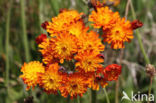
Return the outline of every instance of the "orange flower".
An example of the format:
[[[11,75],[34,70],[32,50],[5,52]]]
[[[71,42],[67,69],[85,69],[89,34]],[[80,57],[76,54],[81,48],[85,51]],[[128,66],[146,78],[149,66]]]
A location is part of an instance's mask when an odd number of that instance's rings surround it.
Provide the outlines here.
[[[63,33],[59,35],[55,38],[53,38],[50,40],[54,42],[53,46],[54,45],[55,46],[54,49],[55,56],[54,54],[53,56],[60,59],[60,63],[63,63],[64,61],[64,59],[69,60],[71,60],[73,56],[77,51],[77,46],[76,42],[77,44],[77,39],[75,38],[76,37],[67,33]]]
[[[54,57],[55,53],[54,55],[54,45],[52,44],[54,44],[51,40],[47,39],[45,40],[40,44],[39,45],[39,49],[40,47],[39,51],[42,53],[43,59],[42,58],[43,63],[48,64],[55,63],[59,61],[59,59]]]
[[[33,88],[39,83],[37,82],[38,78],[37,73],[44,73],[45,72],[45,68],[42,63],[41,63],[38,61],[31,61],[33,62],[29,62],[27,65],[25,62],[21,69],[21,72],[24,74],[20,75],[20,79],[21,77],[26,85],[27,83],[27,88],[26,88],[28,91],[31,86]]]
[[[79,94],[80,98],[87,90],[88,84],[87,80],[88,82],[88,79],[80,73],[75,73],[73,74],[69,74],[66,79],[63,83],[63,84],[60,88],[61,95],[65,97],[68,97],[66,96],[70,95],[71,99],[76,98]]]
[[[110,7],[103,7],[101,8],[97,8],[97,13],[96,11],[92,11],[92,13],[93,14],[89,15],[89,21],[93,22],[94,29],[95,28],[101,28],[102,26],[103,30],[110,29],[113,25],[113,24],[117,23],[116,22],[120,17],[118,12],[111,12],[113,11],[108,8]]]
[[[103,71],[104,78],[107,78],[108,81],[117,80],[118,78],[121,73],[121,71],[122,67],[116,64],[110,64],[112,65],[108,65]]]
[[[77,60],[77,63],[75,65],[77,70],[80,71],[90,72],[94,72],[98,69],[96,68],[99,68],[103,66],[99,63],[105,62],[104,61],[101,57],[97,56],[99,55],[93,52],[85,52],[83,53],[79,53],[75,56],[75,60]]]
[[[78,52],[81,53],[86,52],[86,51],[90,52],[95,51],[93,52],[100,53],[102,51],[104,51],[104,47],[105,47],[102,43],[100,38],[99,37],[99,36],[96,32],[92,31],[91,31],[88,33],[81,34],[79,38],[78,39],[78,45],[79,49]]]
[[[112,27],[113,28],[107,31],[103,34],[104,40],[104,42],[106,42],[110,44],[111,42],[111,48],[116,49],[124,48],[125,46],[124,47],[124,42],[130,42],[131,39],[133,39],[133,30],[132,30],[130,21],[125,21],[125,18],[121,19]]]
[[[63,76],[59,75],[58,68],[59,70],[59,65],[57,63],[49,65],[49,68],[48,66],[45,72],[46,73],[41,73],[37,74],[39,75],[38,83],[39,82],[40,87],[42,87],[46,93],[47,92],[49,94],[53,93],[56,94],[58,89],[61,85],[62,77]]]
[[[54,63],[58,62],[63,63],[64,61],[64,59],[69,60],[71,60],[73,56],[77,51],[77,40],[75,36],[68,34],[70,33],[62,32],[62,34],[61,34],[56,37],[51,37],[51,38],[46,40],[46,41],[41,43],[39,46],[41,48],[40,51],[42,53],[43,57],[43,62],[46,64]]]
[[[65,31],[68,31],[71,35],[75,35],[78,39],[79,38],[81,34],[86,33],[84,32],[88,31],[88,28],[86,28],[83,22],[84,21],[80,21],[75,23],[74,23],[68,27],[67,26],[67,30]]]
[[[82,13],[79,14],[77,11],[73,10],[66,10],[62,11],[57,17],[52,18],[52,22],[49,22],[49,25],[47,27],[47,32],[51,34],[52,35],[60,33],[63,31],[66,31],[69,26],[76,22],[81,20],[81,16],[84,14]]]

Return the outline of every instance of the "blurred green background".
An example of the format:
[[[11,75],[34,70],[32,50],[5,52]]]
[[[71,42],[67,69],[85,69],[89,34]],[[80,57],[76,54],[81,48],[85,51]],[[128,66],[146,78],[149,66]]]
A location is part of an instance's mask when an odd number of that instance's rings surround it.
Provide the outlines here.
[[[33,91],[32,95],[30,91],[25,91],[25,86],[22,81],[19,77],[20,73],[20,69],[24,62],[34,60],[40,60],[40,55],[37,51],[37,46],[35,42],[35,38],[42,33],[46,32],[39,26],[45,21],[50,21],[52,17],[56,16],[61,8],[74,9],[78,10],[80,12],[89,13],[90,9],[87,4],[87,0],[0,0],[0,103],[22,103],[26,100],[31,100],[31,95],[35,96],[33,99],[35,103],[76,103],[76,100],[69,100],[69,98],[63,98],[60,94],[56,95],[48,95],[38,88]],[[148,93],[149,84],[150,78],[146,75],[145,68],[146,63],[142,54],[139,46],[138,41],[134,32],[135,37],[131,43],[127,43],[123,53],[122,64],[123,68],[122,73],[119,79],[119,86],[118,90],[119,98],[119,103],[131,103],[126,100],[121,101],[122,95],[123,97],[122,91],[125,91],[131,97],[131,90],[135,93],[141,92],[142,93]],[[133,4],[136,14],[137,18],[144,23],[143,27],[139,29],[145,50],[152,64],[156,66],[156,0],[132,0]],[[120,51],[111,49],[106,44],[105,54],[105,65],[120,62]],[[110,99],[110,103],[115,103],[115,91],[116,83],[112,81],[106,88]],[[119,11],[122,17],[124,17],[126,8],[127,0],[121,0],[121,3],[117,6],[111,8],[115,11]],[[97,103],[106,103],[105,95],[102,89],[97,92]],[[89,89],[81,99],[81,103],[91,103],[91,91]],[[153,82],[152,91],[155,95],[156,100],[156,77]],[[128,19],[132,21],[133,19],[131,9],[129,9]],[[145,101],[141,103],[146,103]],[[26,103],[32,103],[31,102]]]

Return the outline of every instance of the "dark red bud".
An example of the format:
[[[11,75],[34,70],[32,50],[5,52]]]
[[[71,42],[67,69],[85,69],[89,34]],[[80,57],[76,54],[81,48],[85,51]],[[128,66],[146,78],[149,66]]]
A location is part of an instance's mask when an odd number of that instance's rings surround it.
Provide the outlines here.
[[[104,54],[101,53],[96,56],[103,58],[101,59],[104,59]]]
[[[63,8],[62,7],[59,11],[59,13],[63,13],[65,11],[69,11],[67,9]]]
[[[42,34],[40,35],[36,38],[36,42],[37,44],[41,44],[43,41],[47,39],[47,38],[46,34]]]
[[[132,28],[134,30],[143,26],[143,23],[142,22],[138,20],[135,20],[131,22]]]
[[[47,29],[47,27],[49,24],[46,20],[45,22],[41,24],[41,26],[43,29]]]

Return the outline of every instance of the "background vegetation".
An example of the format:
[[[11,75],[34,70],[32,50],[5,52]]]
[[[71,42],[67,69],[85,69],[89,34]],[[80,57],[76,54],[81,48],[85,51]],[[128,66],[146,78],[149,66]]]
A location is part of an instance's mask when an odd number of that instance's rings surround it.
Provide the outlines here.
[[[88,6],[84,0],[0,0],[0,103],[23,103],[25,99],[25,101],[31,100],[28,102],[31,103],[32,95],[34,96],[33,99],[36,103],[72,103],[77,101],[75,100],[69,101],[69,98],[64,98],[59,95],[48,95],[41,90],[37,88],[32,93],[25,91],[25,86],[22,81],[19,77],[20,73],[20,69],[25,61],[38,60],[40,59],[40,55],[37,51],[37,46],[35,42],[35,38],[40,34],[45,32],[40,26],[42,22],[46,21],[50,21],[52,17],[56,16],[61,8],[75,9],[86,14],[90,11]],[[121,102],[122,95],[122,91],[124,91],[130,95],[131,95],[131,91],[144,93],[148,93],[148,90],[150,82],[150,78],[146,75],[145,68],[146,62],[140,49],[137,38],[135,32],[134,33],[135,37],[131,43],[127,44],[123,52],[122,62],[120,59],[121,55],[120,50],[114,50],[110,49],[110,47],[106,45],[105,54],[105,64],[121,63],[123,67],[122,71],[122,75],[120,76],[118,85],[114,82],[110,83],[106,88],[110,102],[111,103],[115,103],[116,90],[118,90],[118,102]],[[149,59],[151,63],[156,66],[156,0],[132,0],[137,19],[141,20],[145,25],[140,29],[139,29],[145,50]],[[119,11],[122,17],[124,17],[126,8],[127,0],[121,0],[121,3],[117,6],[111,8],[115,11]],[[96,103],[106,103],[106,97],[102,89],[97,92]],[[81,103],[91,103],[91,91],[89,90],[81,99]],[[154,78],[152,87],[152,91],[155,95],[156,100],[156,78]],[[131,10],[129,8],[128,19],[132,21],[133,17]],[[128,101],[124,100],[123,103],[128,103]]]

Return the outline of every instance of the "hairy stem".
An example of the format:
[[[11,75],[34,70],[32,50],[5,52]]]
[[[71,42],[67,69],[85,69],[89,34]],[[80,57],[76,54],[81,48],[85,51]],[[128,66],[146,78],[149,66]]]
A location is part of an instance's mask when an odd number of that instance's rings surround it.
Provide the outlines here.
[[[80,103],[80,98],[81,97],[77,96],[77,103]]]
[[[21,0],[20,4],[21,6],[21,19],[22,25],[23,37],[24,47],[26,59],[27,63],[30,59],[30,53],[28,43],[27,35],[26,28],[26,24],[25,11],[25,2],[24,1],[26,0]]]
[[[140,48],[145,60],[146,64],[150,64],[150,61],[146,53],[141,39],[139,30],[136,30],[136,34],[139,44]],[[132,0],[130,0],[130,4],[132,13],[133,19],[136,19],[136,15],[132,2]]]
[[[152,85],[153,80],[153,76],[151,76],[150,79],[150,83],[148,93],[148,100],[151,93]],[[150,103],[149,99],[148,102],[149,103]]]
[[[9,64],[9,45],[10,31],[10,20],[11,14],[12,4],[13,0],[10,0],[10,2],[8,8],[7,16],[6,23],[6,31],[5,44],[5,51],[6,55],[5,53],[6,57],[6,63],[5,66],[6,64],[5,71],[6,69],[5,73],[6,71],[5,80],[5,85],[7,89],[7,95],[9,95],[9,67],[10,69]],[[6,100],[8,100],[7,97]]]
[[[139,30],[136,30],[136,34],[139,44],[140,48],[145,60],[146,64],[150,64],[150,61],[146,53],[141,39]],[[133,19],[136,19],[136,15],[133,5],[132,0],[130,0],[130,4],[132,13]],[[148,95],[150,95],[152,87],[152,85],[153,77],[150,78],[150,83],[149,88]],[[156,85],[156,81],[154,81],[155,83]],[[149,103],[149,101],[147,102]]]

